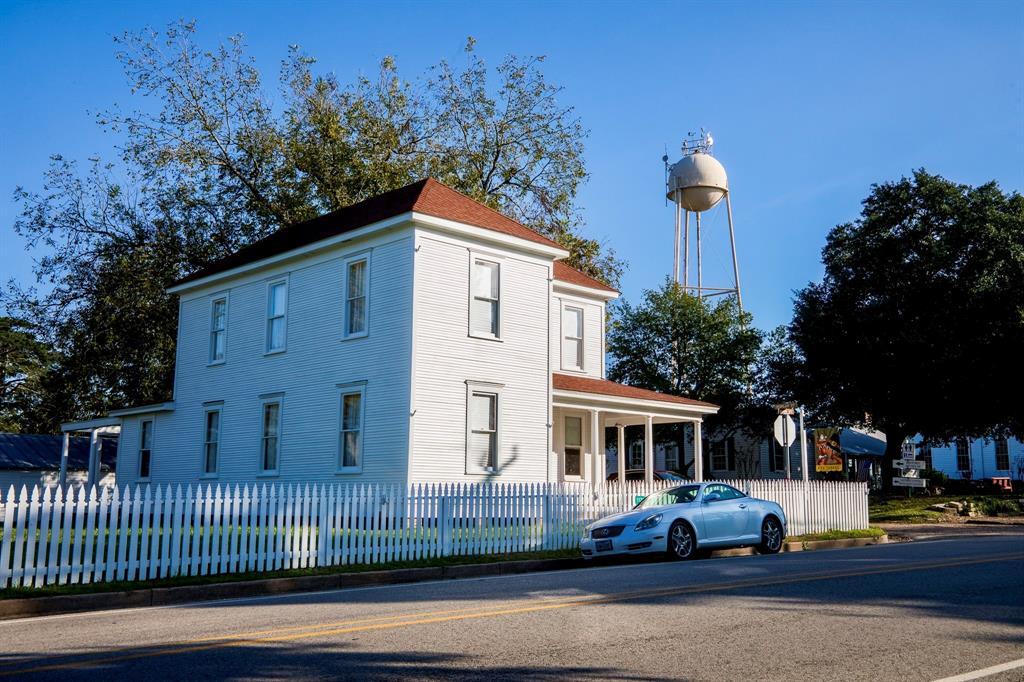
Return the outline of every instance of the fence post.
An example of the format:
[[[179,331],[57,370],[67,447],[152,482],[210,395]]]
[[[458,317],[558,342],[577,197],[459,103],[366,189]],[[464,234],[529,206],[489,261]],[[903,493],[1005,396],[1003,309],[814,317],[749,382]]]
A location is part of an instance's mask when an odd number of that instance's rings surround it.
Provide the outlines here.
[[[452,549],[451,524],[453,520],[452,501],[448,491],[447,486],[443,486],[442,492],[439,503],[438,523],[439,527],[441,551],[441,556],[450,556]]]

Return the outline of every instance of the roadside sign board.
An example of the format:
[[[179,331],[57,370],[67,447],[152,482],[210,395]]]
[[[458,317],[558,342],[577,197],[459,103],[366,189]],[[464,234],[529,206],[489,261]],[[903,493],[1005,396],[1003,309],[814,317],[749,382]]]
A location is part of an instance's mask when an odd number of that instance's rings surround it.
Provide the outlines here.
[[[893,467],[905,470],[924,470],[926,466],[924,461],[904,459],[897,460],[893,460]]]
[[[923,488],[927,487],[927,479],[907,477],[893,477],[892,481],[894,486],[905,487]]]
[[[781,446],[786,447],[790,446],[795,440],[795,426],[791,417],[784,414],[777,417],[774,423],[774,435],[775,439]]]

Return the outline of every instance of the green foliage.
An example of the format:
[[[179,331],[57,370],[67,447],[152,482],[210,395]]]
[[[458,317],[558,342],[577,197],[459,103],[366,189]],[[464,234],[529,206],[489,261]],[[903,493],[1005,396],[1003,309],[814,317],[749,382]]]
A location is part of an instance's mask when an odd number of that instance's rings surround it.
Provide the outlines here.
[[[467,44],[467,63],[459,69],[443,61],[412,83],[402,78],[393,59],[385,58],[375,79],[361,77],[346,85],[329,74],[314,73],[315,60],[292,47],[281,69],[282,109],[276,113],[264,91],[261,75],[237,35],[211,51],[198,46],[194,24],[179,21],[162,32],[126,33],[116,39],[118,60],[140,109],[130,112],[115,107],[97,117],[97,124],[117,137],[121,156],[116,164],[90,159],[83,173],[76,163],[54,155],[40,190],[16,189],[23,210],[14,228],[39,255],[36,275],[45,293],[11,284],[0,302],[40,326],[60,356],[46,403],[50,420],[83,417],[116,406],[156,402],[169,398],[173,380],[177,303],[163,291],[177,279],[276,230],[431,175],[567,246],[572,264],[614,286],[622,266],[601,244],[582,236],[575,194],[587,176],[582,156],[585,131],[571,108],[559,102],[561,88],[547,83],[540,68],[544,58],[509,56],[491,71]]]
[[[31,323],[11,317],[0,317],[0,432],[32,432],[43,430],[32,418],[41,411],[47,383],[54,358],[48,346],[39,340],[37,331]]]
[[[888,484],[890,460],[897,456],[904,437],[918,433],[933,441],[1006,432],[1024,433],[1019,401],[1008,400],[1004,387],[1022,385],[1024,370],[1019,354],[1024,344],[1024,198],[1015,193],[1003,194],[995,183],[974,187],[959,185],[920,170],[898,181],[873,186],[858,220],[833,228],[823,251],[825,279],[798,292],[787,342],[795,352],[772,368],[778,381],[808,404],[822,421],[839,424],[864,424],[886,432],[889,451],[884,459],[884,481]]]

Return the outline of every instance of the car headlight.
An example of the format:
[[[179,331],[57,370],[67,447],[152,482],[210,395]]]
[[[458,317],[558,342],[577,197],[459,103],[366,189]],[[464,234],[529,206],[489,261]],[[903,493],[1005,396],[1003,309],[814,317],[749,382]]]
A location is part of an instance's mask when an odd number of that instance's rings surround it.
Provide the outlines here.
[[[659,524],[663,518],[663,514],[654,514],[644,519],[635,526],[634,531],[641,531],[653,528]]]

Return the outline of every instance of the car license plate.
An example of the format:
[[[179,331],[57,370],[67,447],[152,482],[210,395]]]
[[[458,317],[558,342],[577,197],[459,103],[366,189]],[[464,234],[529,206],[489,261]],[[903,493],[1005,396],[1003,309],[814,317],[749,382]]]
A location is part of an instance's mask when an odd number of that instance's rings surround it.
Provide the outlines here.
[[[595,548],[597,552],[606,551],[612,551],[612,540],[597,540],[595,544]]]

